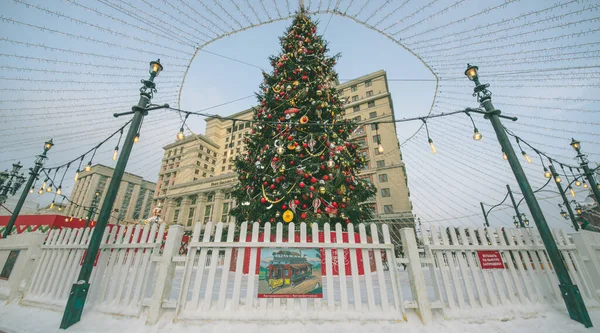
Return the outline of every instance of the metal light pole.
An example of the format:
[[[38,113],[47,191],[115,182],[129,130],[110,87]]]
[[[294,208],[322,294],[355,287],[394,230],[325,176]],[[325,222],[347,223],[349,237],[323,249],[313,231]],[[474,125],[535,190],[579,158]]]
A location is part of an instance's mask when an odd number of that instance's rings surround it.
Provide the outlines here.
[[[19,174],[19,170],[23,167],[19,161],[18,163],[13,164],[13,168],[9,174],[8,170],[0,173],[0,205],[4,204],[8,198],[9,195],[14,195],[19,189],[22,185],[25,180],[23,173]]]
[[[488,217],[484,207],[483,202],[480,202],[480,204],[484,217],[485,221],[485,225],[486,227],[490,227],[489,220],[488,222]]]
[[[521,228],[525,228],[526,227],[523,221],[522,216],[519,211],[518,209],[518,205],[516,203],[513,195],[509,185],[507,184],[506,186],[514,208],[517,217],[519,221],[519,225]]]
[[[571,208],[568,200],[560,182],[560,178],[558,178],[559,176],[554,167],[551,163],[549,167],[556,184],[559,192],[563,200],[565,208],[566,208],[573,225],[576,231],[580,230],[579,229],[579,225],[576,221],[575,217]]]
[[[154,109],[148,107],[155,91],[156,93],[154,78],[162,71],[163,67],[159,60],[150,62],[150,76],[149,80],[142,80],[143,85],[140,89],[140,98],[138,104],[132,107],[132,111],[123,114],[134,114],[133,118],[126,137],[124,141],[121,154],[119,157],[105,197],[99,213],[98,219],[90,240],[89,245],[77,281],[72,287],[63,316],[60,326],[60,328],[65,329],[76,323],[80,320],[90,286],[89,281],[92,271],[94,262],[101,243],[103,234],[109,219],[110,215],[133,145],[139,139],[139,131],[142,120],[149,110]]]
[[[89,225],[89,223],[92,217],[96,210],[99,197],[100,193],[99,192],[95,192],[95,195],[91,206],[87,216],[85,227],[86,229]]]
[[[478,66],[472,66],[468,64],[465,73],[469,80],[474,81],[475,85],[474,94],[477,98],[478,102],[485,108],[485,114],[484,118],[489,119],[496,133],[499,142],[503,150],[507,155],[509,163],[530,210],[558,278],[560,289],[571,319],[575,320],[581,323],[586,327],[593,327],[592,323],[577,285],[573,284],[551,232],[540,207],[519,161],[509,140],[504,127],[499,119],[500,111],[494,108],[491,99],[491,92],[487,90],[490,84],[480,84],[478,77]]]
[[[33,183],[37,178],[47,156],[46,155],[48,151],[52,148],[53,144],[52,139],[48,140],[50,141],[45,142],[43,149],[44,149],[43,153],[37,157],[34,168],[30,168],[30,176],[13,211],[10,219],[3,234],[3,239],[9,236],[11,231],[18,216],[28,194],[30,188],[32,187]]]
[[[596,202],[600,205],[600,191],[594,177],[593,172],[589,167],[588,164],[587,156],[581,152],[581,143],[578,141],[572,138],[572,142],[570,144],[577,153],[579,155],[575,156],[580,159],[580,166],[583,168],[585,176],[589,183],[596,198]]]

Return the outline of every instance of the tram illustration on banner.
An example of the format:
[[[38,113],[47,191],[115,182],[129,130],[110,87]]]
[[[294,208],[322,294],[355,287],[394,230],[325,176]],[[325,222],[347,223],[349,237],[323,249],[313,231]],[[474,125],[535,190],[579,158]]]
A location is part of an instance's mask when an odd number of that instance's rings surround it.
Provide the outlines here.
[[[258,298],[322,298],[321,265],[321,257],[319,249],[269,248],[261,248],[259,276]]]

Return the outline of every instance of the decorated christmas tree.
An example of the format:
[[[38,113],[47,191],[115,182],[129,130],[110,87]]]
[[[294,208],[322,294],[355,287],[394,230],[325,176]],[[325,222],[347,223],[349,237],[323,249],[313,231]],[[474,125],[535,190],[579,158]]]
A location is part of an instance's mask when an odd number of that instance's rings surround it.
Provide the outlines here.
[[[283,50],[278,56],[270,58],[273,69],[272,73],[263,73],[264,80],[257,95],[259,104],[254,110],[252,131],[245,139],[247,153],[236,160],[236,169],[239,175],[239,182],[233,194],[238,204],[232,212],[239,224],[244,221],[314,223],[321,225],[326,222],[358,223],[370,219],[372,215],[372,207],[363,203],[373,196],[375,191],[371,183],[359,178],[360,170],[365,167],[365,160],[359,154],[357,145],[351,141],[351,134],[359,125],[343,118],[344,102],[338,95],[335,85],[338,81],[336,72],[332,69],[339,55],[327,56],[327,44],[317,33],[317,25],[301,9],[280,41]]]

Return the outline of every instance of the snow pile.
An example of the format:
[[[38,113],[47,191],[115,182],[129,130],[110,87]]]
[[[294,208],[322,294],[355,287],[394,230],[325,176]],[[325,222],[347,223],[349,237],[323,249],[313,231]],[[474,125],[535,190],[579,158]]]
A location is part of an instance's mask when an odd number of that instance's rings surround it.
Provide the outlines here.
[[[556,308],[548,307],[541,311],[515,312],[510,316],[499,319],[492,319],[483,312],[477,319],[459,320],[444,320],[437,317],[435,324],[424,327],[416,316],[410,316],[407,322],[371,322],[367,323],[353,322],[329,322],[323,323],[300,321],[285,323],[235,322],[220,321],[204,322],[180,322],[174,323],[167,319],[160,321],[156,326],[146,326],[144,316],[137,318],[120,317],[91,312],[84,312],[81,322],[65,331],[58,329],[63,313],[12,304],[10,305],[0,305],[0,330],[9,333],[62,333],[66,332],[77,333],[97,333],[116,332],[139,333],[196,333],[200,331],[204,333],[211,333],[296,332],[326,333],[333,332],[356,333],[412,332],[451,333],[480,332],[492,333],[567,332],[573,333],[594,332],[597,328],[585,329],[580,323],[570,320],[564,307]],[[600,308],[590,309],[590,315],[595,325],[600,325]]]

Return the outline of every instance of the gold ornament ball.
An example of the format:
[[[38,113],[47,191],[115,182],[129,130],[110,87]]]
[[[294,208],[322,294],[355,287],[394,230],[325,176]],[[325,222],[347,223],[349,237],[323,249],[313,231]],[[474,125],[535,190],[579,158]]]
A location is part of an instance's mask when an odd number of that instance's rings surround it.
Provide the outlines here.
[[[278,170],[282,173],[284,173],[286,169],[285,166],[281,166],[280,170]]]
[[[345,214],[343,213],[341,213],[340,216],[340,218],[345,219],[347,218]]]
[[[325,187],[321,186],[319,189],[319,193],[321,194],[325,194],[326,192],[326,191]]]

